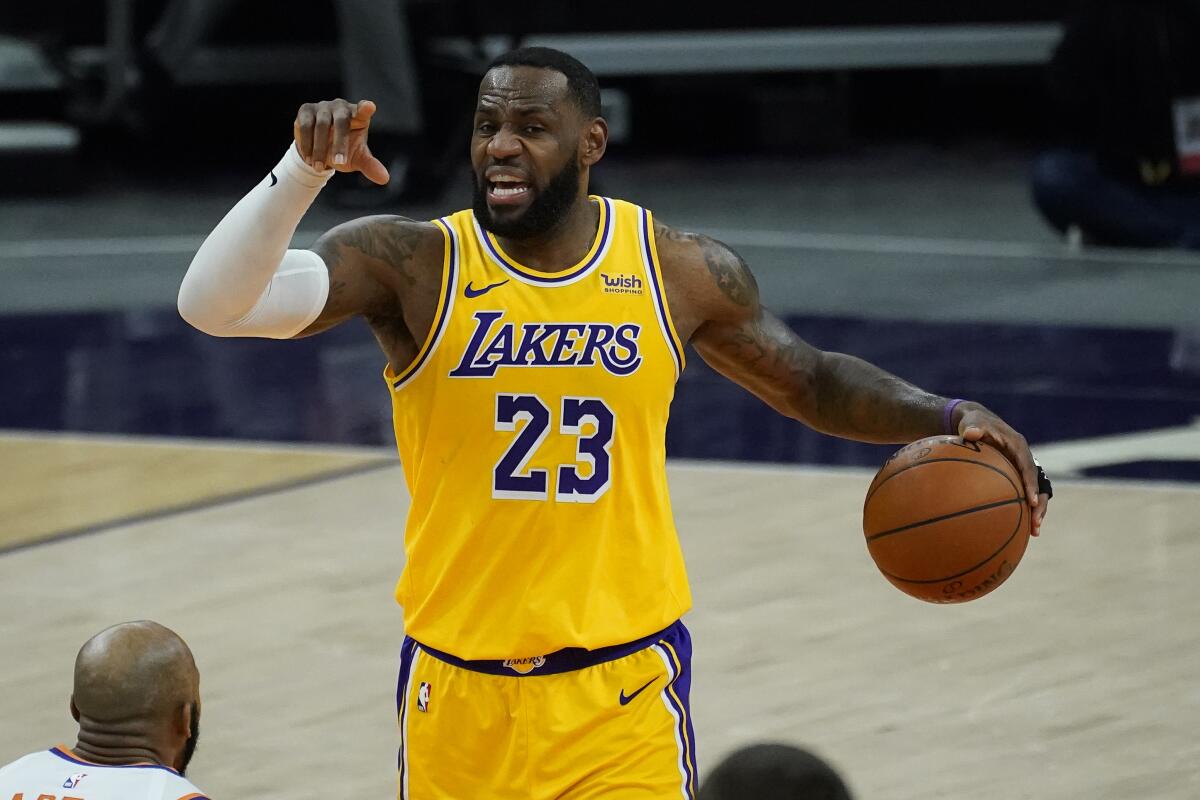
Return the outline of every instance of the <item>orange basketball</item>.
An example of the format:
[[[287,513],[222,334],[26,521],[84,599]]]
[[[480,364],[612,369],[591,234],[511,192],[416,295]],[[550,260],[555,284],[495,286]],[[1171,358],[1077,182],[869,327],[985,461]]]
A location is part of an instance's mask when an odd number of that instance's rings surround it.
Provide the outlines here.
[[[972,600],[991,592],[1010,576],[1025,551],[1031,529],[1031,518],[1018,471],[999,450],[982,442],[966,442],[958,436],[935,436],[906,445],[887,461],[872,481],[865,501],[863,523],[868,550],[881,572],[892,584],[913,597],[933,603],[957,603]]]

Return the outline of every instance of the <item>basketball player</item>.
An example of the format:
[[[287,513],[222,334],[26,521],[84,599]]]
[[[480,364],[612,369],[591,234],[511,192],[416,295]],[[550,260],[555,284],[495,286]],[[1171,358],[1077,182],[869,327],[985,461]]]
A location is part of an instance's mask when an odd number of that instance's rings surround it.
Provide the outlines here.
[[[78,740],[72,749],[61,745],[25,756],[0,768],[0,798],[11,800],[208,800],[203,793],[183,777],[197,744],[200,709],[198,672],[188,646],[172,631],[151,621],[122,623],[102,631],[84,643],[75,661],[71,714],[79,724]]]
[[[1037,524],[1044,513],[1030,453],[1022,437],[982,405],[936,397],[851,356],[817,351],[761,306],[756,282],[740,257],[718,241],[670,228],[631,202],[587,195],[589,171],[604,155],[607,137],[595,78],[580,62],[558,51],[531,47],[500,56],[480,84],[470,146],[475,185],[473,208],[427,223],[387,215],[356,219],[327,232],[307,251],[287,247],[303,214],[334,171],[358,172],[383,185],[388,174],[366,145],[374,103],[339,100],[303,105],[294,123],[294,142],[279,164],[228,213],[199,249],[180,289],[179,311],[192,325],[215,336],[300,337],[322,332],[356,315],[367,319],[388,361],[384,374],[411,502],[405,537],[407,563],[396,588],[406,627],[398,691],[402,798],[692,798],[697,780],[689,697],[691,640],[680,620],[692,603],[667,495],[664,437],[670,403],[689,343],[707,362],[779,411],[826,433],[872,442],[905,442],[949,430],[997,444],[1019,465]]]

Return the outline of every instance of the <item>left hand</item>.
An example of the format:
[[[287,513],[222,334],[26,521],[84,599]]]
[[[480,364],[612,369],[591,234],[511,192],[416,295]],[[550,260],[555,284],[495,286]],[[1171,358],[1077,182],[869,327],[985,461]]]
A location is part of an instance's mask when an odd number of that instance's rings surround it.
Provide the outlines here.
[[[1038,493],[1037,471],[1031,451],[1024,437],[991,411],[978,403],[964,402],[954,411],[957,421],[957,431],[965,441],[984,441],[998,448],[1018,468],[1030,506],[1033,536],[1040,536],[1040,527],[1048,509],[1049,495]]]

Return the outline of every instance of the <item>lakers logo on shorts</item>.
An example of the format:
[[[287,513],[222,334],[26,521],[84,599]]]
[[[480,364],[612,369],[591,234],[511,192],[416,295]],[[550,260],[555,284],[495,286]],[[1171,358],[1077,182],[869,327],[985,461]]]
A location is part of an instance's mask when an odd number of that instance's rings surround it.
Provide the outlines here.
[[[536,657],[520,659],[510,659],[503,662],[503,666],[523,675],[528,674],[534,670],[541,667],[545,664],[546,660],[544,656],[536,656]]]

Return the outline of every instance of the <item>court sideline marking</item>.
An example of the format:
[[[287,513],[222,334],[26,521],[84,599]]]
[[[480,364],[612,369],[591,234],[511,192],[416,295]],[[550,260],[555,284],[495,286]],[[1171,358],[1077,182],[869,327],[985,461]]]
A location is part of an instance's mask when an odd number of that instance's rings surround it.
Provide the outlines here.
[[[1191,461],[1200,459],[1200,417],[1187,425],[1034,445],[1033,449],[1039,460],[1053,474],[1077,476],[1087,469],[1144,460],[1157,461]]]
[[[59,532],[45,537],[0,548],[0,557],[13,553],[96,534],[120,527],[158,520],[170,517],[309,487],[401,465],[396,459],[382,458],[377,461],[334,470],[313,476],[250,490],[225,494],[190,503],[181,504]],[[866,486],[872,471],[868,468],[833,465],[789,464],[760,462],[740,462],[723,460],[668,459],[668,470],[677,469],[685,471],[708,472],[732,468],[765,474],[805,474],[862,475]],[[1063,485],[1104,485],[1151,490],[1200,491],[1200,487],[1192,483],[1113,478],[1068,478]],[[239,443],[251,449],[262,445],[254,442]],[[1039,453],[1050,446],[1035,446]],[[1084,443],[1073,442],[1062,445],[1068,447]],[[167,439],[150,442],[166,445]],[[1193,429],[1200,433],[1200,421]],[[1166,431],[1153,431],[1160,435]]]
[[[305,488],[343,478],[399,466],[399,462],[393,458],[380,460],[329,471],[317,475],[243,491],[222,494],[192,502],[173,505],[147,512],[125,516],[100,523],[60,531],[41,538],[0,547],[0,557],[13,553],[63,541],[97,534],[115,528],[168,518],[173,516],[281,493],[295,489]]]

